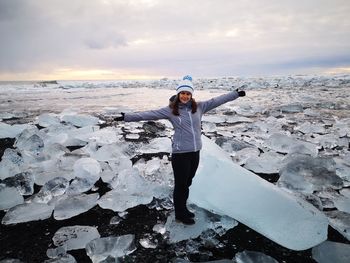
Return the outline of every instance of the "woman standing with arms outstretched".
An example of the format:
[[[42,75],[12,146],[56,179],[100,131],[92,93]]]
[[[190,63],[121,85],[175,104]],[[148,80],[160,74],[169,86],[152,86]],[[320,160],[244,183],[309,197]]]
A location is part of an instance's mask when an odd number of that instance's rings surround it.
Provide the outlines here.
[[[194,224],[194,213],[188,210],[186,203],[189,195],[189,188],[198,167],[200,156],[200,151],[202,147],[201,134],[201,121],[203,114],[227,102],[232,101],[239,97],[245,96],[245,92],[236,90],[209,100],[197,103],[193,97],[194,89],[192,82],[192,78],[186,75],[176,89],[176,97],[168,106],[155,110],[132,113],[122,113],[122,117],[119,117],[114,120],[129,122],[147,120],[151,120],[168,119],[172,124],[174,128],[174,133],[172,143],[172,152],[171,159],[174,176],[174,187],[173,198],[175,210],[175,217],[178,222],[189,225]]]

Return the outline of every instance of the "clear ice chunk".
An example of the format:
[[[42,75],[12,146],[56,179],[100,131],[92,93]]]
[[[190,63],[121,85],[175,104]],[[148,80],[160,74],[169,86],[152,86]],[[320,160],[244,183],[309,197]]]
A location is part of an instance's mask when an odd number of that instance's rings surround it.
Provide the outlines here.
[[[278,173],[281,168],[283,159],[284,159],[284,155],[279,154],[275,152],[265,152],[256,157],[251,157],[247,159],[245,164],[244,167],[245,168],[252,171],[256,173],[271,174],[273,174]]]
[[[30,128],[30,125],[26,124],[17,124],[11,125],[1,122],[0,123],[0,138],[14,138],[16,137],[22,132],[26,129]]]
[[[96,227],[88,226],[76,225],[74,226],[62,227],[55,233],[52,239],[54,243],[54,245],[59,247],[62,246],[66,247],[66,251],[74,250],[79,249],[85,248],[86,244],[95,239],[96,238],[100,238],[100,235]]]
[[[71,123],[73,125],[77,127],[82,127],[87,126],[96,125],[99,123],[99,119],[96,117],[88,115],[78,114],[65,114],[63,113],[61,117],[61,121],[63,121],[67,123]]]
[[[266,143],[267,147],[268,147],[273,150],[280,153],[295,153],[308,154],[313,156],[317,156],[318,152],[318,150],[317,146],[311,143],[299,140],[283,134],[274,133],[276,134],[271,135],[265,143]]]
[[[67,247],[65,246],[60,246],[56,248],[52,248],[48,249],[46,253],[47,257],[52,258],[50,259],[54,259],[60,257],[61,257],[67,254]]]
[[[99,162],[94,159],[90,158],[80,158],[75,162],[73,167],[75,176],[81,178],[86,178],[97,181],[99,179],[101,170],[101,166],[100,166]]]
[[[40,114],[42,115],[38,116],[37,121],[38,125],[40,125],[42,127],[47,127],[60,124],[60,119],[58,115],[53,113],[46,113],[44,114]]]
[[[6,178],[14,176],[16,174],[20,173],[24,167],[24,161],[22,155],[17,150],[9,148],[8,148],[4,151],[0,164],[0,179],[2,180]]]
[[[39,220],[43,220],[48,218],[51,217],[52,212],[53,210],[53,206],[50,206],[46,204],[32,203],[23,203],[25,204],[20,204],[8,210],[8,211],[5,215],[2,220],[2,224],[14,224],[26,222]]]
[[[312,258],[319,263],[346,263],[350,262],[350,245],[348,244],[338,243],[336,242],[326,241],[321,244],[313,248],[312,249]]]
[[[95,239],[89,242],[86,246],[86,250],[87,254],[90,258],[93,263],[97,263],[102,261],[106,259],[107,257],[111,257],[116,259],[123,256],[128,255],[135,251],[136,249],[134,242],[135,236],[130,234],[126,235],[120,236],[113,236]]]
[[[24,202],[24,198],[23,197],[15,187],[8,187],[2,184],[0,184],[0,210],[5,210],[11,208]]]
[[[244,250],[245,251],[236,253],[235,257],[236,263],[278,263],[278,261],[270,256],[267,255],[261,252],[254,251],[250,251]]]
[[[172,151],[171,148],[171,139],[167,137],[159,137],[161,138],[156,138],[150,141],[150,143],[143,146],[139,149],[139,152],[144,153],[149,153],[147,154],[153,153],[166,152],[170,153]]]
[[[30,172],[23,172],[15,175],[16,176],[6,178],[3,182],[6,186],[11,187],[16,187],[19,192],[23,195],[32,195],[34,192],[34,175]]]
[[[43,186],[38,193],[34,196],[33,200],[34,202],[43,203],[47,203],[54,197],[63,195],[66,191],[69,185],[69,181],[65,178],[61,177],[56,177],[44,184]]]
[[[99,197],[99,196],[100,195],[98,193],[90,194],[89,195],[83,194],[75,196],[64,196],[59,200],[55,206],[54,213],[54,218],[57,220],[62,220],[70,218],[85,212],[87,211],[96,205]]]
[[[350,214],[345,212],[339,211],[333,210],[335,211],[326,211],[325,213],[328,218],[329,221],[331,226],[335,229],[348,240],[350,241]]]
[[[277,184],[279,187],[283,187],[291,190],[298,191],[305,193],[312,193],[315,191],[319,191],[324,190],[330,188],[334,189],[338,189],[342,188],[343,184],[342,180],[336,175],[335,170],[335,163],[333,159],[320,157],[315,158],[308,155],[303,155],[295,154],[297,155],[292,155],[286,158],[283,166],[280,171],[280,177]]]
[[[64,255],[53,259],[45,260],[44,263],[75,263],[77,262],[73,256],[69,254],[66,254]]]

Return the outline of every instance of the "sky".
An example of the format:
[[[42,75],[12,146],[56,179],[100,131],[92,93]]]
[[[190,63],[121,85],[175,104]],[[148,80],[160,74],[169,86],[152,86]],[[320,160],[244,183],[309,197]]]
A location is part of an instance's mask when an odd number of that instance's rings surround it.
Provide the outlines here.
[[[266,76],[308,74],[350,74],[350,0],[165,0],[0,0],[0,80],[37,80],[144,79],[177,78],[188,74],[196,78],[208,77],[247,76]]]

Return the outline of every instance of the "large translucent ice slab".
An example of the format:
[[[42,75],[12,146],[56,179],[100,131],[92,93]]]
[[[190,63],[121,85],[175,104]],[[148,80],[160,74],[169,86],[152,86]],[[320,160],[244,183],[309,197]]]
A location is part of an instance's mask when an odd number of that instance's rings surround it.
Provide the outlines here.
[[[253,173],[233,163],[230,157],[218,146],[203,135],[203,149],[201,153],[201,160],[199,169],[191,187],[190,194],[190,200],[199,206],[219,214],[226,215],[232,217],[263,235],[281,245],[290,249],[297,250],[304,250],[312,247],[322,242],[327,239],[327,233],[328,221],[324,214],[308,203],[280,189],[274,185],[262,179]]]

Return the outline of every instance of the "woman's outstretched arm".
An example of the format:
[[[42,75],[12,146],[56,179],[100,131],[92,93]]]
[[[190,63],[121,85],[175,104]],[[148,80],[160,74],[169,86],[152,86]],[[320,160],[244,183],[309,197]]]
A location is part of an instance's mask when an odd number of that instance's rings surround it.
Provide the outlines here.
[[[130,113],[124,113],[124,121],[129,122],[147,120],[151,120],[168,119],[171,112],[170,108],[168,107],[164,107],[157,110],[144,111],[140,112]]]
[[[236,99],[241,96],[245,96],[245,92],[244,91],[240,91],[236,90],[225,94],[218,96],[206,101],[201,102],[200,101],[203,112],[204,113],[205,113],[223,104]]]

